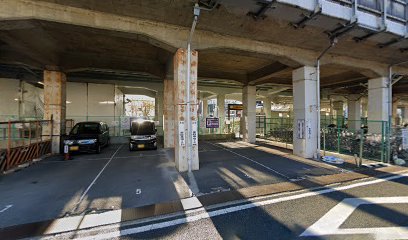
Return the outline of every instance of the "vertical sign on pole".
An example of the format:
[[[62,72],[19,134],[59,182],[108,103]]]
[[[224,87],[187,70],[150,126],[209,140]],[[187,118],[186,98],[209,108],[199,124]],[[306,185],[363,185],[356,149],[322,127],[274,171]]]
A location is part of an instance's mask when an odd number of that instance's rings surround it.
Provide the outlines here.
[[[181,147],[184,147],[186,145],[185,140],[185,126],[184,121],[179,121],[179,137],[180,141],[179,142]]]
[[[197,121],[192,121],[192,130],[191,128],[192,134],[192,144],[193,146],[197,146],[198,144],[198,138],[197,125]]]

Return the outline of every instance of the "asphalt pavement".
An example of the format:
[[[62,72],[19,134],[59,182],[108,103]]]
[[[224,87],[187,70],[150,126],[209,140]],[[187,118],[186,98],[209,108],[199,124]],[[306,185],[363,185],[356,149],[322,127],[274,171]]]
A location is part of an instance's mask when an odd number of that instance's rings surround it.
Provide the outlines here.
[[[146,223],[126,223],[113,228],[105,227],[76,233],[75,237],[85,239],[89,237],[96,239],[251,239],[408,239],[408,173],[403,174],[395,174],[383,179],[376,178],[308,191],[302,191],[294,193],[266,196],[240,203],[231,203],[227,205],[191,211],[181,216],[164,219],[159,219]],[[66,238],[70,235],[58,235],[58,238]]]

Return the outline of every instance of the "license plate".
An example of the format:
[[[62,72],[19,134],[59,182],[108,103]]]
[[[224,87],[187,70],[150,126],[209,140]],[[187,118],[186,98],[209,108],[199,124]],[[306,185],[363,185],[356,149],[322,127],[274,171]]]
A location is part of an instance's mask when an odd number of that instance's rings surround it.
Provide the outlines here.
[[[139,144],[138,143],[137,148],[145,148],[145,145],[143,144]]]
[[[71,146],[70,149],[70,151],[78,151],[79,149],[79,147],[77,146]]]

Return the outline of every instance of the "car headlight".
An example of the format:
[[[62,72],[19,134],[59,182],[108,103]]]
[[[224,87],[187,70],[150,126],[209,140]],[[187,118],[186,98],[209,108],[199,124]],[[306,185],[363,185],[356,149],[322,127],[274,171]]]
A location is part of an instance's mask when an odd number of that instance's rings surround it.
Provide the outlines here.
[[[67,145],[73,145],[74,144],[74,140],[64,140],[64,144]]]
[[[131,136],[132,141],[133,140],[136,140],[137,138],[137,136]]]
[[[151,140],[152,139],[156,139],[156,135],[150,135]]]

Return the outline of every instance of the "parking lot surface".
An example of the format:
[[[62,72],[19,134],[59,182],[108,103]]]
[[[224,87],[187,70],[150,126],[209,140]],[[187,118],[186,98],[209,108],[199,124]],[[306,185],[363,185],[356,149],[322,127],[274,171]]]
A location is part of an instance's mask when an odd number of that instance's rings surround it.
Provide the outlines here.
[[[199,195],[279,182],[294,181],[312,176],[336,174],[343,171],[339,168],[309,160],[298,161],[284,156],[272,154],[259,145],[250,145],[240,142],[200,142],[199,148],[200,162],[200,169],[192,174],[180,173],[176,170],[171,150],[165,149],[129,152],[127,145],[112,145],[104,149],[101,154],[82,154],[73,156],[73,160],[65,161],[61,155],[48,158],[20,171],[5,175],[0,177],[0,191],[2,195],[0,202],[0,209],[5,210],[0,213],[0,228],[56,218],[110,210],[131,208],[181,199],[189,197],[192,193]]]

